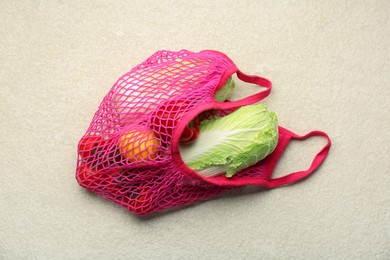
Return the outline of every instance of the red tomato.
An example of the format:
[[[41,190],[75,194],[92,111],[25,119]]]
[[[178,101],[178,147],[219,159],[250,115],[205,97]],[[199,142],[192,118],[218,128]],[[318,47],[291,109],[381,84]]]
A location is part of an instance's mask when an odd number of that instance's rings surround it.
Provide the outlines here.
[[[179,141],[182,144],[190,144],[194,142],[198,136],[199,132],[199,119],[197,116],[184,130]]]
[[[180,139],[180,143],[183,144],[190,144],[194,142],[198,136],[199,131],[198,128],[194,128],[186,127],[184,130],[182,135]]]
[[[138,193],[132,194],[128,194],[125,198],[124,196],[123,202],[125,205],[127,207],[133,212],[136,214],[141,215],[146,213],[152,210],[153,203],[152,198],[152,193],[150,189],[146,188],[143,189],[141,189]]]
[[[87,188],[91,185],[97,180],[96,176],[96,172],[92,170],[90,166],[85,164],[78,166],[76,173],[76,178],[79,184],[84,187]]]
[[[178,121],[181,117],[184,112],[190,104],[190,102],[186,100],[170,100],[161,106],[160,106],[153,118],[153,122],[152,123],[156,126],[162,126],[158,129],[161,131],[159,132],[164,131],[168,134],[172,134],[173,130],[173,128],[177,125]]]
[[[192,104],[187,100],[170,100],[163,105],[159,107],[155,114],[152,118],[152,124],[155,130],[163,141],[167,141],[172,134],[174,129],[177,125],[183,114],[188,108]],[[199,120],[200,119],[196,118],[185,128],[179,142],[190,143],[194,141],[198,135],[199,129]]]
[[[76,173],[76,178],[79,184],[83,187],[89,189],[99,189],[101,190],[114,188],[115,184],[111,182],[111,176],[116,174],[117,172],[114,171],[106,173],[102,173],[98,172],[86,164],[85,164],[78,166]]]
[[[97,146],[104,140],[99,136],[93,135],[86,135],[88,136],[84,136],[80,141],[78,145],[78,151],[82,158],[85,159],[92,156],[96,151]]]

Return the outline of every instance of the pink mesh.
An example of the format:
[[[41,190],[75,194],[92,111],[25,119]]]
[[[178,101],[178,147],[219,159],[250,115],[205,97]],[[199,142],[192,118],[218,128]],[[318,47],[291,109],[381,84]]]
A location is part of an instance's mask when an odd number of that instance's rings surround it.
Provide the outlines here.
[[[204,51],[197,53],[183,50],[178,52],[162,51],[157,52],[142,63],[119,78],[105,97],[94,116],[89,127],[79,143],[76,176],[77,180],[82,187],[101,195],[119,204],[135,214],[143,215],[169,208],[194,202],[212,197],[238,186],[246,184],[245,180],[260,180],[269,178],[271,173],[265,165],[267,160],[240,172],[229,180],[223,176],[206,179],[202,178],[184,164],[180,156],[178,146],[180,136],[189,122],[195,118],[202,119],[229,113],[238,106],[256,102],[268,94],[235,102],[217,102],[214,98],[215,93],[237,69],[233,62],[224,54],[213,51]],[[281,132],[280,141],[285,137]]]

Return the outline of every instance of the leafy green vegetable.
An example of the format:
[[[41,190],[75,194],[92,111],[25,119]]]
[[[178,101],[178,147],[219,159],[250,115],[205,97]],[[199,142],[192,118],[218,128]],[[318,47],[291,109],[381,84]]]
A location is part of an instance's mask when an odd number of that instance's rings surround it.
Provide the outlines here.
[[[227,100],[232,93],[235,87],[235,83],[231,77],[227,80],[227,81],[222,88],[215,93],[215,99],[220,102]]]
[[[268,109],[264,104],[257,104],[242,107],[226,116],[205,121],[201,123],[201,129],[198,138],[192,145],[186,146],[180,146],[180,150],[183,161],[191,168],[207,178],[225,173],[225,177],[230,177],[239,171],[255,164],[266,157],[275,149],[278,139],[278,124],[276,114]]]

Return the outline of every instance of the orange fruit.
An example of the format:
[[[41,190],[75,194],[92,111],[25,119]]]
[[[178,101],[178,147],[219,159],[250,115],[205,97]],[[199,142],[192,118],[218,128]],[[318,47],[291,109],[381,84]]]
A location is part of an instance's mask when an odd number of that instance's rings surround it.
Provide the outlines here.
[[[160,143],[152,131],[145,131],[129,130],[124,133],[120,138],[118,146],[122,156],[133,162],[151,161],[157,157],[157,154],[160,148]]]

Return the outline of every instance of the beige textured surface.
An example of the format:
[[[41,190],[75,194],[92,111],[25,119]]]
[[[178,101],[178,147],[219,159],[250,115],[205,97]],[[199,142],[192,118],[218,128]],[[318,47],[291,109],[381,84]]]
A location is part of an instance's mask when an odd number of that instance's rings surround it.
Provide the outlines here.
[[[390,165],[389,161],[390,129],[390,65],[390,1],[385,1],[295,1],[23,1],[1,0],[0,5],[0,146],[0,259],[390,259]],[[82,190],[75,181],[74,174],[77,142],[86,129],[102,98],[120,75],[159,49],[179,50],[183,48],[191,50],[214,49],[227,53],[244,72],[264,75],[274,82],[274,90],[266,102],[279,116],[281,125],[302,134],[313,129],[325,130],[333,139],[333,147],[324,165],[310,178],[296,185],[270,191],[246,194],[240,192],[164,214],[144,219],[137,218],[110,202]],[[278,175],[307,167],[311,158],[323,142],[315,139],[303,143],[293,143],[277,167]],[[242,86],[235,94],[237,98],[248,95],[251,89]]]

